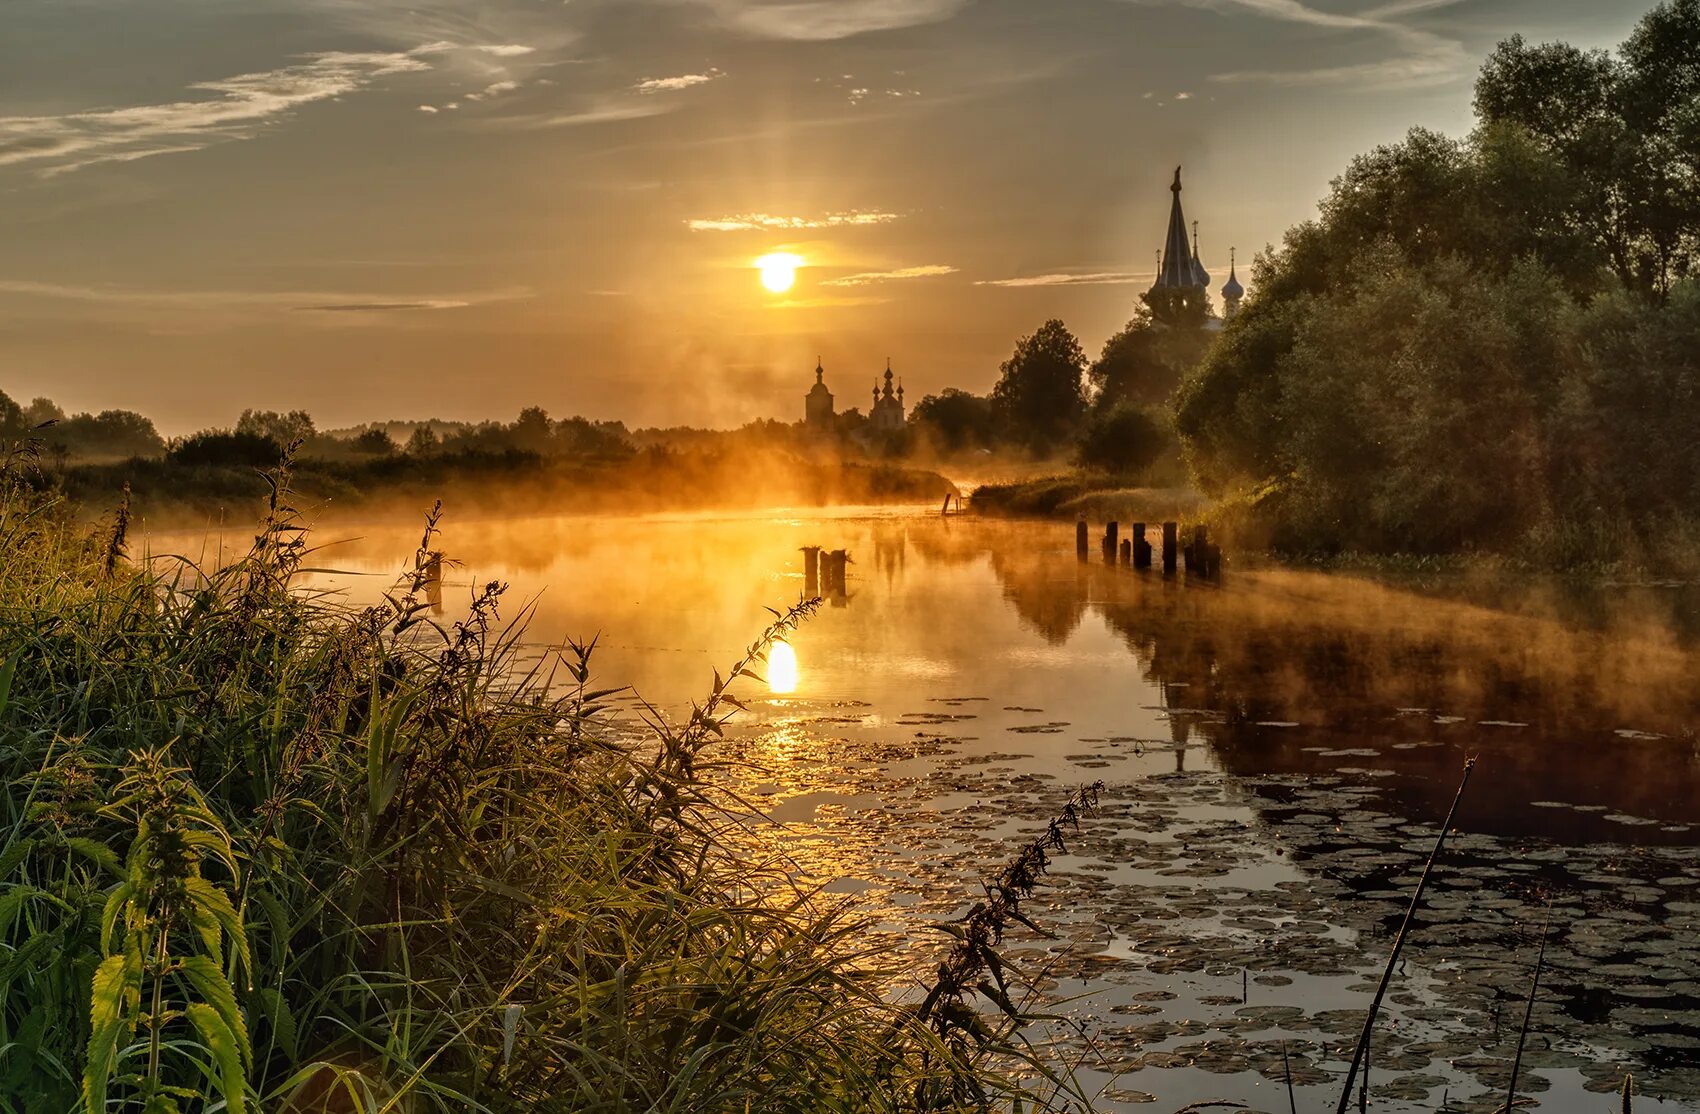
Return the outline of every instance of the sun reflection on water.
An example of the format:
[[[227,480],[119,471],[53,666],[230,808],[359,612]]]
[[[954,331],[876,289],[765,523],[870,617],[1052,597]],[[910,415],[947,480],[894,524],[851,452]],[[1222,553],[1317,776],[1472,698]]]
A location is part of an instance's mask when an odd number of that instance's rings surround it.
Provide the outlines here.
[[[769,652],[767,678],[770,690],[774,694],[787,694],[795,692],[798,684],[798,665],[795,651],[788,643],[780,641],[774,643]]]

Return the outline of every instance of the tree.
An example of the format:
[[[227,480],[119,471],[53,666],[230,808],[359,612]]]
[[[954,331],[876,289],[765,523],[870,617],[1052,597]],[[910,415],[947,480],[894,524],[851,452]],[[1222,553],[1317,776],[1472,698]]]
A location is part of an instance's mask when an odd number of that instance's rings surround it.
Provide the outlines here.
[[[533,406],[523,409],[509,431],[512,445],[524,451],[536,453],[543,453],[550,444],[552,423],[546,411],[540,407]]]
[[[242,412],[236,425],[235,433],[267,438],[282,446],[306,439],[316,434],[316,427],[310,415],[305,410],[296,410],[285,413],[274,411],[258,411],[250,409]]]
[[[0,390],[0,433],[15,433],[22,432],[26,427],[24,409],[20,406],[8,395]]]
[[[1097,408],[1083,431],[1077,451],[1077,462],[1084,467],[1124,476],[1135,476],[1149,468],[1174,444],[1174,436],[1167,422],[1151,409],[1123,401],[1112,406]]]
[[[32,428],[50,422],[64,421],[67,416],[63,409],[46,397],[36,397],[23,411],[23,421]]]
[[[376,455],[392,455],[400,448],[384,427],[375,426],[363,431],[351,440],[351,447],[358,452]]]
[[[1107,340],[1098,359],[1086,370],[1097,408],[1112,408],[1123,402],[1151,405],[1165,404],[1186,373],[1195,367],[1210,343],[1211,335],[1206,326],[1209,319],[1203,316],[1176,315],[1160,290],[1146,293],[1127,326]]]
[[[912,409],[908,420],[911,428],[924,432],[939,448],[949,452],[957,452],[965,449],[989,447],[995,439],[991,399],[956,388],[946,388],[941,394],[924,396]]]
[[[422,424],[414,429],[406,443],[405,452],[411,456],[427,456],[436,453],[441,447],[442,441],[429,425]]]
[[[1035,333],[1019,341],[1011,357],[1001,365],[1000,378],[991,395],[995,419],[1013,438],[1037,452],[1048,452],[1073,435],[1087,406],[1083,378],[1087,361],[1078,341],[1061,321],[1053,318],[1042,325]]]

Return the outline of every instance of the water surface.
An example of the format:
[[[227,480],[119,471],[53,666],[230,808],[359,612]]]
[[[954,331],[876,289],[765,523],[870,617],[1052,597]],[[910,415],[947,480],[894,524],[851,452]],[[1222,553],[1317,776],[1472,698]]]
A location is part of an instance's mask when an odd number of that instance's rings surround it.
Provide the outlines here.
[[[1033,910],[1052,938],[1023,933],[1008,944],[1062,1022],[1038,1026],[1107,1110],[1221,1099],[1286,1111],[1289,1072],[1302,1110],[1330,1107],[1391,937],[1469,756],[1479,760],[1388,1001],[1371,1057],[1369,1104],[1381,1110],[1491,1109],[1502,1101],[1543,923],[1551,934],[1519,1091],[1552,1111],[1602,1111],[1627,1071],[1659,1109],[1700,1109],[1700,763],[1694,732],[1700,698],[1690,598],[1680,586],[1576,590],[1558,583],[1433,578],[1403,587],[1342,575],[1230,568],[1216,585],[1075,559],[1072,528],[848,508],[738,517],[530,518],[446,523],[446,621],[489,579],[511,583],[506,616],[526,615],[528,651],[547,663],[564,640],[597,638],[597,673],[666,715],[681,716],[771,618],[804,594],[802,546],[849,551],[848,581],[791,640],[797,661],[795,690],[754,696],[723,753],[749,762],[733,779],[773,819],[760,832],[830,893],[846,895],[916,954],[919,972],[939,937],[916,926],[963,913],[987,877],[1085,781],[1103,780],[1102,806],[1060,857]],[[320,553],[314,585],[369,602],[412,556],[416,528],[321,530],[351,539]],[[161,536],[155,551],[203,544]]]

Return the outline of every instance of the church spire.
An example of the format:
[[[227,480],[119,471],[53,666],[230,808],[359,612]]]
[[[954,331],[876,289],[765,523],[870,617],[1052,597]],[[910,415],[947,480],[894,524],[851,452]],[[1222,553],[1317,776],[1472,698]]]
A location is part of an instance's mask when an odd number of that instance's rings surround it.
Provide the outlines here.
[[[1193,289],[1203,285],[1198,280],[1198,273],[1202,269],[1195,266],[1195,255],[1187,233],[1187,226],[1181,202],[1181,168],[1177,166],[1171,188],[1172,200],[1169,224],[1155,288]]]
[[[1230,251],[1230,274],[1221,291],[1224,302],[1224,318],[1232,318],[1238,311],[1240,302],[1245,292],[1244,288],[1237,278],[1236,269],[1236,250],[1231,246]]]

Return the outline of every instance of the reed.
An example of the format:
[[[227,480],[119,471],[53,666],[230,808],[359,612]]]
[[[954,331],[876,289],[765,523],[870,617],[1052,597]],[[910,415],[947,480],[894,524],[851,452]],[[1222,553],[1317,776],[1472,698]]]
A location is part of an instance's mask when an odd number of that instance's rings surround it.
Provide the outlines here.
[[[711,744],[740,706],[732,686],[757,672],[771,642],[808,616],[808,604],[780,616],[677,729],[656,716],[649,738],[630,743],[607,728],[605,691],[590,688],[593,642],[562,651],[569,686],[516,657],[524,613],[503,624],[504,585],[484,584],[459,622],[439,625],[420,604],[438,522],[433,510],[413,565],[379,606],[351,610],[295,584],[312,547],[291,500],[287,460],[270,474],[265,517],[248,552],[223,567],[123,560],[122,529],[92,536],[19,476],[28,453],[8,449],[0,471],[0,907],[0,1109],[283,1112],[683,1110],[898,1111],[1047,1103],[1018,1073],[1032,1057],[1005,1029],[966,1044],[890,991],[903,974],[864,923],[795,883],[784,862],[754,862],[726,846],[705,780]],[[1031,866],[1000,881],[1015,896],[1037,878]],[[1021,919],[1012,899],[989,896],[1009,918]],[[934,1000],[959,1002],[966,982]]]

